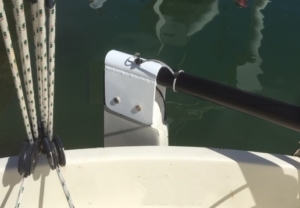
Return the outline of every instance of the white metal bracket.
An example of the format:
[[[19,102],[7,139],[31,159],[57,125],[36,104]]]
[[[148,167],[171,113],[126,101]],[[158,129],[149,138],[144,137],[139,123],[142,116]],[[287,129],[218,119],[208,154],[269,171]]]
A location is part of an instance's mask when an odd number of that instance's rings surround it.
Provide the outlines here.
[[[154,116],[154,106],[156,89],[157,85],[156,80],[157,75],[162,66],[161,64],[151,61],[143,63],[139,65],[134,62],[135,57],[132,55],[113,50],[106,55],[105,62],[105,105],[111,110],[122,115],[147,125],[152,125]]]

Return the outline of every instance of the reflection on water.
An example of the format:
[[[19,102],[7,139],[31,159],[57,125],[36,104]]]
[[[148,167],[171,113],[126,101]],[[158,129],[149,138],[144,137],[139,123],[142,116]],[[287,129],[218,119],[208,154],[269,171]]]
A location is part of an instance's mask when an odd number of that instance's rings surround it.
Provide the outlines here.
[[[159,19],[156,24],[156,35],[161,44],[158,54],[164,49],[164,46],[174,48],[174,47],[189,48],[188,44],[190,37],[200,32],[211,23],[213,24],[214,19],[220,14],[218,0],[193,1],[163,0],[157,0],[153,7],[153,8]],[[251,37],[250,37],[247,55],[251,61],[245,60],[245,64],[236,68],[237,87],[241,89],[250,91],[257,90],[261,90],[261,86],[257,78],[257,75],[262,73],[260,66],[262,62],[258,52],[261,43],[262,37],[261,31],[264,27],[259,27],[262,23],[263,14],[259,11],[265,7],[268,1],[258,0],[252,5],[251,12],[251,18],[254,19],[250,29],[254,32],[250,31]],[[168,111],[173,112],[169,116],[171,121],[170,126],[173,144],[177,145],[177,137],[180,132],[186,132],[192,122],[196,122],[202,119],[204,114],[208,113],[209,111],[222,108],[207,102],[195,103],[191,104],[189,103],[185,104],[183,100],[167,102]],[[185,51],[181,56],[173,57],[180,60],[179,67],[184,65],[186,53]],[[246,7],[245,1],[234,1],[241,7]],[[201,48],[201,40],[197,43]],[[172,54],[167,55],[172,56]]]
[[[162,50],[164,45],[182,46],[186,46],[189,37],[198,32],[207,24],[219,13],[218,6],[218,0],[209,0],[199,1],[198,3],[186,1],[184,2],[177,0],[157,0],[153,7],[154,11],[158,15],[159,19],[156,25],[156,37],[160,40],[161,44],[160,52]]]
[[[96,9],[97,9],[99,14],[100,14],[100,16],[104,17],[105,15],[102,10],[102,7],[107,0],[90,0],[91,3],[90,4],[91,8]]]
[[[94,9],[96,9],[101,8],[106,1],[107,0],[90,0],[91,4],[90,2],[90,6]]]
[[[156,35],[161,44],[158,54],[163,50],[164,45],[187,47],[188,38],[200,31],[216,17],[219,13],[219,0],[193,1],[189,2],[189,1],[184,2],[175,0],[157,0],[153,7],[153,8],[159,19],[156,24]],[[264,29],[263,20],[264,17],[261,11],[266,7],[269,2],[268,0],[254,0],[250,8],[251,12],[250,16],[251,20],[249,31],[250,36],[246,46],[248,51],[242,60],[243,64],[237,65],[236,70],[237,88],[249,91],[258,91],[262,89],[262,87],[257,77],[259,74],[263,74],[261,67],[262,59],[259,54],[259,50],[263,36],[261,31]],[[247,7],[246,1],[236,0],[235,2],[241,7]]]
[[[262,87],[257,77],[260,74],[264,74],[261,68],[262,60],[259,53],[259,49],[263,38],[262,31],[264,28],[263,19],[264,17],[261,11],[266,7],[270,0],[255,0],[252,6],[251,11],[251,22],[250,27],[251,31],[249,31],[250,34],[249,45],[246,46],[250,48],[249,49],[248,56],[250,60],[246,60],[245,64],[237,67],[237,87],[240,89],[250,91],[255,91],[262,90]]]
[[[247,3],[246,2],[247,0],[234,0],[237,5],[242,8],[243,8],[247,7]]]

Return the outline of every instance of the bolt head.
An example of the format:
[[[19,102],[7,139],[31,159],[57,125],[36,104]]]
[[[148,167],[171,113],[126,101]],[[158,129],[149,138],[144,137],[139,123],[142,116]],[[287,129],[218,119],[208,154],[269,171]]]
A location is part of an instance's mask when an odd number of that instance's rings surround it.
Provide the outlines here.
[[[116,97],[113,99],[115,103],[120,103],[121,101],[119,97]]]
[[[139,105],[136,105],[135,107],[137,111],[141,111],[142,109],[143,108]]]

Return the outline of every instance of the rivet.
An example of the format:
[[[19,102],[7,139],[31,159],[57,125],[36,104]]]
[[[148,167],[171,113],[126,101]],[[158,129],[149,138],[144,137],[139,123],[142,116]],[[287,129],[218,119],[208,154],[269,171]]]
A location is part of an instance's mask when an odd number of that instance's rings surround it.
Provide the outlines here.
[[[119,97],[116,97],[113,99],[115,103],[120,103],[120,101],[121,101]]]
[[[137,111],[141,111],[142,109],[143,108],[139,105],[136,105],[135,107]]]

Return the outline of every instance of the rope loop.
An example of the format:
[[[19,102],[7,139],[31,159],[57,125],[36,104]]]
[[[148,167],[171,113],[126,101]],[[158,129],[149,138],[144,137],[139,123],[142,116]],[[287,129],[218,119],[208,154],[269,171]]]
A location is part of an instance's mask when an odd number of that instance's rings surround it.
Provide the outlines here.
[[[179,74],[185,72],[182,70],[178,70],[180,71],[176,71],[174,74],[174,78],[172,88],[174,92],[178,92],[175,90],[176,84],[177,79],[179,75]]]

